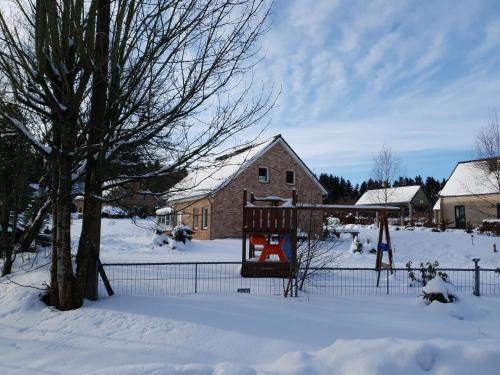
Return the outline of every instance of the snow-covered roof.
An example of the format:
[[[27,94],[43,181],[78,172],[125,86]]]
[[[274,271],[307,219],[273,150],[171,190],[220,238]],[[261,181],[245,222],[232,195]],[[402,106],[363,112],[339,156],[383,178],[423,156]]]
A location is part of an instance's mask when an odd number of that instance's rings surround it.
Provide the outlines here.
[[[156,215],[165,215],[169,214],[173,212],[173,208],[168,206],[167,207],[163,207],[155,211]]]
[[[111,216],[123,216],[127,215],[127,212],[121,208],[119,207],[108,205],[103,205],[101,211],[102,213],[107,214]]]
[[[407,203],[411,202],[421,187],[418,185],[413,186],[409,186],[392,188],[388,188],[386,193],[384,189],[378,189],[370,190],[364,193],[362,197],[356,202],[356,205],[379,205],[387,203],[390,204],[403,203]],[[387,202],[384,201],[387,195]]]
[[[480,160],[476,160],[461,162],[458,163],[445,185],[440,194],[440,196],[460,196],[479,195],[499,193],[498,187],[498,183],[493,173],[486,172],[484,167],[485,159]]]
[[[185,200],[200,199],[215,193],[226,185],[236,177],[262,155],[277,143],[281,143],[299,163],[303,165],[304,169],[316,183],[326,196],[327,192],[314,175],[283,139],[280,134],[267,140],[250,147],[243,148],[241,152],[237,152],[233,156],[227,157],[222,160],[216,159],[208,163],[207,166],[193,170],[180,182],[172,188],[172,192],[164,196],[165,200],[171,202]]]

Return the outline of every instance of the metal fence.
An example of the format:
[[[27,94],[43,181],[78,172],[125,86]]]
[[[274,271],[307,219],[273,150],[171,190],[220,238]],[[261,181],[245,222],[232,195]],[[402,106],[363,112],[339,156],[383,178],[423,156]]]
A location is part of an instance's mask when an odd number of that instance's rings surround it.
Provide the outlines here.
[[[192,262],[190,263],[104,263],[103,267],[115,293],[121,295],[146,295],[150,296],[169,295],[180,295],[200,293],[209,294],[225,294],[248,293],[264,296],[282,295],[290,280],[270,277],[256,278],[245,278],[240,276],[241,262]],[[301,279],[305,271],[301,270],[296,280],[292,283],[294,295],[303,296],[352,296],[375,295],[418,295],[422,293],[422,285],[419,279],[421,275],[420,268],[412,269],[400,268],[378,271],[372,268],[314,268],[308,270],[308,275],[302,283]],[[500,273],[493,269],[483,269],[478,266],[470,269],[454,268],[440,268],[439,271],[445,272],[458,294],[478,294],[492,296],[500,296]],[[99,285],[99,295],[105,296],[106,292],[101,279]],[[410,278],[410,271],[417,277],[416,281]]]

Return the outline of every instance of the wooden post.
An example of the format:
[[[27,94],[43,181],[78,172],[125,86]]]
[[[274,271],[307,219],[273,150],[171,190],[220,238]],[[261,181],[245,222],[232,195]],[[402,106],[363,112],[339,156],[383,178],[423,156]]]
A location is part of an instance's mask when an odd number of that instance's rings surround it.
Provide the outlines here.
[[[389,264],[391,269],[391,273],[392,273],[393,263],[393,257],[391,240],[390,236],[388,223],[387,216],[388,216],[386,212],[386,219],[384,224],[386,240],[387,242],[388,248]]]
[[[376,263],[375,268],[378,270],[380,270],[381,266],[381,251],[379,247],[383,240],[383,230],[384,230],[382,225],[379,225],[379,232],[377,248]],[[384,217],[380,217],[380,221],[382,221]],[[377,215],[378,217],[378,213],[377,211]]]
[[[377,249],[375,270],[377,270],[377,281],[376,285],[379,286],[380,279],[380,275],[382,268],[390,269],[392,274],[393,262],[393,258],[391,241],[389,232],[388,219],[388,211],[380,211],[380,218],[379,233]],[[383,251],[387,251],[389,259],[388,267],[382,262],[383,258]],[[385,243],[382,241],[385,235]]]
[[[404,226],[404,207],[401,207],[400,212],[400,225],[403,226]]]
[[[298,212],[296,208],[297,204],[297,193],[294,188],[292,191],[292,208],[293,228],[291,235],[292,258],[291,266],[293,271],[290,278],[290,284],[292,284],[292,278],[296,279],[295,280],[295,297],[298,297],[298,280],[299,266],[297,262],[297,238]]]
[[[101,262],[100,261],[99,257],[96,262],[97,266],[97,270],[100,275],[108,294],[108,296],[112,296],[114,293],[114,292],[108,279]]]
[[[413,226],[414,225],[413,216],[413,206],[411,202],[409,204],[409,212],[410,222],[410,226]]]
[[[246,222],[246,213],[247,195],[247,191],[245,188],[243,191],[243,204],[242,208],[243,214],[242,220],[243,218],[242,238],[242,262],[246,262],[246,239],[247,241],[245,229],[247,223]]]

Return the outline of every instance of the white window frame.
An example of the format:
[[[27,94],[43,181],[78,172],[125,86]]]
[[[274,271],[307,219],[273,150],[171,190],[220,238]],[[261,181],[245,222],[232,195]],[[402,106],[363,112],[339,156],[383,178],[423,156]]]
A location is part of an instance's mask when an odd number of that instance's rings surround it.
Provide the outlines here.
[[[172,216],[171,214],[168,214],[164,215],[159,215],[158,218],[157,222],[159,229],[164,230],[168,230],[172,228],[171,226],[172,220]]]
[[[288,170],[286,171],[285,180],[288,185],[295,185],[296,183],[296,174],[294,170]],[[291,183],[287,181],[288,179],[288,172],[292,172],[293,174],[293,182],[291,182]]]
[[[258,181],[261,183],[269,183],[269,168],[267,167],[259,167],[258,170]],[[265,169],[266,171],[266,180],[261,180],[260,169]]]

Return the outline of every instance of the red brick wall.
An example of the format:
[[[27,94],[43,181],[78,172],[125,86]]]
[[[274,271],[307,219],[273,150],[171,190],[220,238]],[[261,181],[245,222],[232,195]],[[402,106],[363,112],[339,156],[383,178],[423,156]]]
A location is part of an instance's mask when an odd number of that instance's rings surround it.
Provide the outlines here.
[[[299,203],[322,203],[322,192],[319,187],[306,172],[303,168],[286,150],[281,144],[277,143],[236,178],[213,197],[212,213],[213,221],[212,238],[241,237],[242,225],[242,210],[243,188],[250,192],[254,192],[257,197],[275,195],[286,198],[291,198],[291,192],[294,187],[297,191]],[[269,183],[262,183],[258,181],[258,167],[268,167]],[[299,228],[306,229],[310,221],[309,214],[299,212]],[[293,170],[295,174],[295,185],[286,184],[286,170]],[[322,213],[315,213],[313,217],[316,222]],[[319,224],[315,222],[315,227]]]
[[[178,203],[174,205],[174,210],[177,212],[182,212],[182,224],[187,225],[196,233],[193,236],[194,239],[205,240],[211,239],[212,224],[211,221],[212,216],[211,213],[211,203],[209,199],[203,199],[201,200],[182,203]],[[202,208],[206,208],[208,210],[207,223],[207,228],[203,228],[202,221]],[[198,208],[198,227],[194,226],[193,210]]]
[[[159,201],[154,195],[150,194],[133,193],[132,195],[123,198],[119,200],[119,205],[128,209],[135,207],[144,209],[147,214],[154,214],[155,207],[159,205]]]

